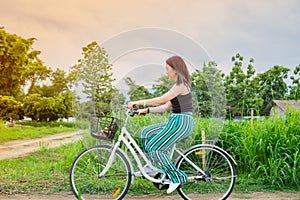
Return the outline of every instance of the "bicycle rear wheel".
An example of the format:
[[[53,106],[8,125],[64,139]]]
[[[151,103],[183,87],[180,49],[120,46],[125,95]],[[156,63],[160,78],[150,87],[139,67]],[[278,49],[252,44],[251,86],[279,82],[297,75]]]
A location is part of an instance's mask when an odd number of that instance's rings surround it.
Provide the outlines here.
[[[103,177],[98,176],[106,165],[111,154],[112,146],[108,145],[101,145],[99,146],[94,146],[85,150],[77,156],[72,165],[70,172],[70,184],[73,192],[76,198],[84,200],[97,199],[122,199],[126,194],[129,188],[131,180],[131,175],[130,166],[127,159],[120,151],[116,151],[115,157],[113,163],[109,169]]]
[[[182,198],[187,200],[194,199],[199,199],[220,200],[227,199],[231,193],[233,189],[235,183],[236,175],[235,167],[233,162],[230,157],[223,152],[223,150],[211,145],[196,145],[187,150],[187,151],[183,154],[197,166],[205,172],[205,174],[203,174],[197,170],[185,159],[181,157],[176,161],[176,166],[187,173],[188,177],[188,182],[184,183],[178,190],[178,191]]]

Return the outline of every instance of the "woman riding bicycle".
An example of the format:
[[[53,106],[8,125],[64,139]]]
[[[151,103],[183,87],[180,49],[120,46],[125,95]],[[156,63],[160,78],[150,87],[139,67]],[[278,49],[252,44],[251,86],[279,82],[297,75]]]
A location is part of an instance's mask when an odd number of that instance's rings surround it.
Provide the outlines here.
[[[193,130],[194,124],[192,113],[193,109],[192,104],[192,97],[190,87],[190,76],[186,65],[183,59],[177,55],[166,59],[166,70],[168,78],[174,82],[173,87],[166,93],[159,97],[131,102],[128,105],[129,108],[133,108],[136,106],[152,106],[150,107],[138,110],[139,115],[143,115],[147,113],[161,113],[172,109],[172,112],[167,123],[151,125],[142,129],[141,134],[141,139],[142,147],[147,156],[151,160],[159,165],[162,171],[166,173],[170,179],[171,182],[167,191],[168,194],[172,192],[181,185],[180,184],[187,181],[187,176],[185,172],[176,168],[167,151],[176,143],[190,136]]]

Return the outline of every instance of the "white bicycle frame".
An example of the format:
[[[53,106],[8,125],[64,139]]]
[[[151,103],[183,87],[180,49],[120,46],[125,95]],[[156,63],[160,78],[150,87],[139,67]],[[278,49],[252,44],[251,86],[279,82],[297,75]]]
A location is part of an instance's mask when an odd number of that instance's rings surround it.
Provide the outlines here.
[[[147,158],[142,150],[126,128],[128,121],[129,117],[129,111],[127,111],[126,114],[126,118],[120,134],[116,143],[112,145],[112,149],[111,154],[107,163],[105,167],[101,173],[100,172],[99,177],[103,177],[110,167],[114,159],[115,154],[117,150],[122,152],[127,158],[131,167],[133,180],[134,182],[134,177],[135,177],[131,161],[123,150],[119,148],[119,147],[122,141],[129,150],[137,164],[138,168],[144,177],[150,181],[154,183],[158,183],[169,184],[169,180],[165,180],[166,176],[165,173],[160,170],[159,171],[163,173],[164,175],[162,178],[158,179],[154,178],[147,174],[147,173],[144,169],[140,159],[138,155],[139,154],[149,167],[154,170],[158,170],[158,169],[152,165],[151,161]],[[194,167],[197,171],[201,172],[201,174],[205,175],[205,172],[196,165],[189,159],[180,151],[176,148],[176,145],[174,145],[171,152],[171,158],[173,155],[175,151]],[[193,178],[202,178],[198,176]],[[136,152],[137,150],[138,154]]]

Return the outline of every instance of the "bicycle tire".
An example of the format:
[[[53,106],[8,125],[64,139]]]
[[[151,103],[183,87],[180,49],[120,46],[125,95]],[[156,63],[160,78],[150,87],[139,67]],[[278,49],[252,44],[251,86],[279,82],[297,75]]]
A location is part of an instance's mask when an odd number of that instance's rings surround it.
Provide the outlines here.
[[[123,198],[126,194],[130,186],[131,180],[131,175],[130,166],[128,161],[125,156],[121,152],[117,150],[115,156],[114,160],[111,166],[107,172],[103,177],[99,178],[98,176],[105,166],[111,154],[112,146],[110,145],[102,145],[98,146],[94,146],[87,149],[82,152],[77,156],[72,165],[70,171],[70,182],[71,188],[73,192],[77,199],[85,200],[96,199],[114,199],[119,200]]]
[[[184,155],[205,172],[205,176],[200,176],[203,174],[198,171],[189,163],[182,156],[178,158],[176,162],[176,166],[180,169],[186,172],[189,178],[187,182],[182,184],[177,190],[182,198],[186,200],[197,199],[224,200],[228,198],[232,191],[234,187],[236,178],[236,172],[234,162],[231,157],[224,150],[212,145],[204,145],[196,145],[190,148],[184,152]],[[199,177],[194,179],[190,177]]]

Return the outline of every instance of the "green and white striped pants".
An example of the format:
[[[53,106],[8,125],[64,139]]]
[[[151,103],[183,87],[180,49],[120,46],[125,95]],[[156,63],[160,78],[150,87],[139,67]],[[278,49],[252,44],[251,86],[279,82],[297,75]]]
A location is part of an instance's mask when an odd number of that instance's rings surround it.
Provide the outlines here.
[[[168,152],[172,147],[176,143],[186,138],[191,135],[194,125],[194,121],[191,113],[172,113],[167,123],[161,124],[157,124],[145,127],[141,130],[141,139],[142,147],[145,153],[149,159],[153,162],[158,164],[162,170],[169,176],[170,180],[174,183],[181,183],[187,181],[187,176],[185,172],[176,168],[169,155]]]

